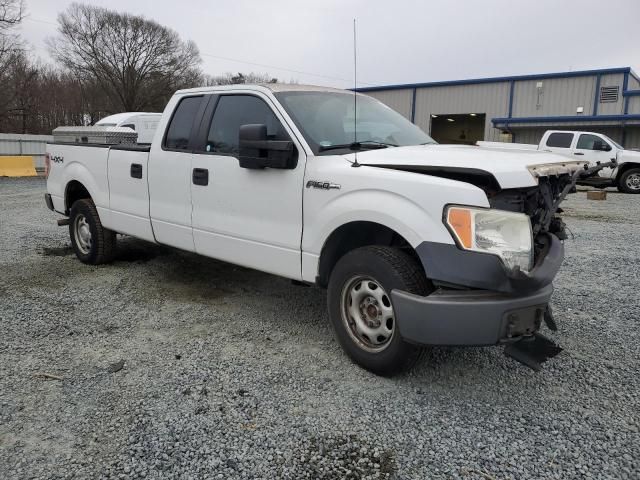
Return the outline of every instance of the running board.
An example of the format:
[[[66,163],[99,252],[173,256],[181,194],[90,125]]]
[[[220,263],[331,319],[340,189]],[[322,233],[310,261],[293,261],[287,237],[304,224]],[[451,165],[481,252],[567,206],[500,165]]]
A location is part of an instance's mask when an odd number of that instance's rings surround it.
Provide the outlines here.
[[[583,186],[590,186],[596,188],[605,188],[615,186],[614,179],[594,176],[595,177],[589,177],[578,180],[577,184]]]
[[[542,364],[549,359],[554,357],[562,351],[562,348],[549,339],[536,332],[533,336],[527,337],[510,344],[505,347],[504,354],[527,366],[535,371],[541,370]]]

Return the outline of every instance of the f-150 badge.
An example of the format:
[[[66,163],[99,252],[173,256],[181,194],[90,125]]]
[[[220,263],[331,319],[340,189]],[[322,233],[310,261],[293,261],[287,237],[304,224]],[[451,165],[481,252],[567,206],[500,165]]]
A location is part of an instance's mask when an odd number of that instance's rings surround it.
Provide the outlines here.
[[[328,190],[335,189],[340,189],[342,185],[325,181],[323,181],[309,180],[306,184],[306,188],[312,188]]]

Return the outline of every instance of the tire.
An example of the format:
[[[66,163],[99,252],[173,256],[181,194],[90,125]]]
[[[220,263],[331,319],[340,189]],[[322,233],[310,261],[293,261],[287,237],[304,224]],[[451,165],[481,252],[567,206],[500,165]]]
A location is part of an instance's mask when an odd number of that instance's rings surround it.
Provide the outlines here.
[[[617,187],[620,192],[627,193],[636,194],[640,194],[640,168],[630,168],[622,173],[619,178]]]
[[[398,249],[380,246],[369,246],[356,249],[344,255],[336,264],[330,276],[327,296],[329,317],[336,337],[341,346],[354,362],[374,373],[385,376],[396,374],[412,367],[419,358],[423,348],[408,343],[401,338],[395,320],[390,294],[393,289],[397,289],[420,295],[426,295],[433,290],[418,262],[406,253]]]
[[[70,212],[69,232],[73,248],[76,255],[81,262],[94,265],[102,264],[111,262],[115,256],[116,248],[116,233],[107,229],[102,226],[96,207],[92,200],[88,199],[81,199],[73,203]]]

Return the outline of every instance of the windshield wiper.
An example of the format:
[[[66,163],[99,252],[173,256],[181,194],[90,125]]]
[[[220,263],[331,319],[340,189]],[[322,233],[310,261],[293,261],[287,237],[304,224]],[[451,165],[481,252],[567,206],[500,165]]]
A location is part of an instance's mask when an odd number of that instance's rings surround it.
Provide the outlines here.
[[[324,151],[342,149],[348,149],[353,151],[357,151],[367,149],[381,149],[391,147],[397,147],[398,145],[392,143],[388,143],[371,140],[367,140],[359,142],[354,142],[347,144],[340,144],[325,146],[320,146],[318,151]]]

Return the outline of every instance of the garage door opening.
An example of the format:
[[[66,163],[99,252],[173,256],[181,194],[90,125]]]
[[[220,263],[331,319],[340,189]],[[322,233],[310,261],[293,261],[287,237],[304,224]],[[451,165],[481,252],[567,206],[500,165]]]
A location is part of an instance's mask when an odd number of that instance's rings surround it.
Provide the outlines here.
[[[484,140],[485,128],[485,114],[469,113],[471,114],[457,114],[453,115],[447,114],[443,114],[431,115],[431,126],[430,133],[431,137],[439,143],[446,144],[462,144],[473,145],[477,141]]]

